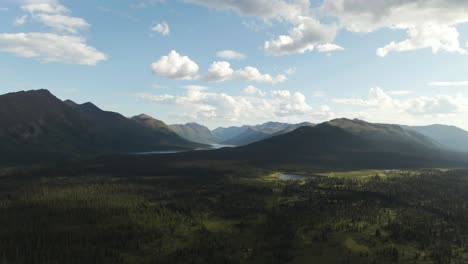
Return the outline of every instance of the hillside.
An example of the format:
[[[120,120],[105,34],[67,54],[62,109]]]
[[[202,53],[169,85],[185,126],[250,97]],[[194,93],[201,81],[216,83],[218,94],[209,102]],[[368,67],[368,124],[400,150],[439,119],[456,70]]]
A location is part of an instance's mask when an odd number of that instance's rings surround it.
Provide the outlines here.
[[[226,127],[228,128],[221,127],[217,128],[212,131],[213,136],[217,139],[218,142],[223,142],[231,139],[242,134],[243,133],[250,127],[248,126],[244,126],[238,127],[232,126],[234,127]]]
[[[451,152],[442,150],[439,145],[432,140],[414,131],[407,131],[396,125],[374,124],[359,120],[337,119],[311,127],[301,127],[287,134],[277,136],[239,148],[221,150],[216,155],[231,159],[240,158],[269,166],[284,164],[318,168],[387,168],[430,167],[446,165],[466,164],[466,158]]]
[[[230,139],[222,142],[222,144],[227,145],[238,146],[250,144],[254,142],[260,141],[265,139],[271,137],[271,134],[269,134],[256,130],[252,128],[248,128],[247,130],[233,138]]]
[[[15,159],[19,157],[28,158],[32,157],[59,156],[123,152],[133,152],[178,149],[189,149],[197,146],[181,138],[174,133],[167,131],[158,131],[144,126],[117,113],[103,111],[91,103],[79,104],[69,100],[64,102],[54,96],[48,90],[35,90],[31,91],[0,95],[0,142],[1,152],[9,153],[8,157]]]
[[[435,140],[448,149],[465,152],[468,152],[468,132],[460,128],[454,126],[440,125],[430,125],[428,126],[404,126],[405,129],[415,131],[420,133]]]
[[[272,122],[268,122],[263,124],[252,126],[233,127],[225,128],[218,128],[213,131],[213,134],[220,140],[221,144],[228,145],[240,146],[263,140],[275,134],[286,129],[292,125],[287,123]]]
[[[183,138],[184,138],[190,141],[205,144],[213,144],[217,143],[217,139],[213,136],[211,132],[208,128],[197,123],[188,123],[184,125],[170,125],[169,128],[174,132]]]
[[[304,122],[302,123],[296,124],[292,124],[288,126],[288,127],[273,134],[273,136],[281,135],[289,133],[301,127],[307,126],[311,127],[315,125],[315,124],[308,122]]]

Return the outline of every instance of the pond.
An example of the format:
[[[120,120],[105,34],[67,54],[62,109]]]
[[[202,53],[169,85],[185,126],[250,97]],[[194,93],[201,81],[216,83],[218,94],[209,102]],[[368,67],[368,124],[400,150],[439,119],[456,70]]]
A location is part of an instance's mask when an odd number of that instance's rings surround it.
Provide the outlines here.
[[[287,181],[293,181],[305,179],[314,179],[317,177],[313,176],[302,175],[288,174],[282,174],[278,177],[280,180]]]

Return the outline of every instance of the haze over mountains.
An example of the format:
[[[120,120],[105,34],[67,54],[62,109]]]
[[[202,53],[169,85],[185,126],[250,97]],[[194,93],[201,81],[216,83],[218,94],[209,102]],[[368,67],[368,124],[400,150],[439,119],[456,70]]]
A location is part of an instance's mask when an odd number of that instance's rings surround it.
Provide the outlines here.
[[[401,167],[463,164],[467,155],[461,154],[457,155],[455,151],[468,152],[468,132],[456,127],[437,125],[418,127],[369,123],[361,120],[337,119],[316,125],[309,123],[293,124],[270,122],[261,125],[218,128],[212,131],[198,123],[189,123],[185,125],[166,125],[164,122],[144,114],[128,118],[116,113],[103,111],[91,103],[78,104],[69,100],[61,101],[46,90],[38,90],[0,95],[0,153],[12,160],[64,156],[161,151],[168,150],[191,150],[201,148],[206,148],[208,144],[232,145],[241,147],[181,154],[181,157],[189,155],[192,159],[202,158],[217,159],[221,158],[249,160],[267,163],[296,163],[326,166],[387,167]]]
[[[240,146],[245,145],[265,139],[274,136],[290,132],[299,127],[313,125],[310,123],[306,122],[299,124],[293,124],[274,122],[268,122],[263,124],[252,126],[246,125],[242,126],[222,127],[217,128],[211,131],[205,126],[195,123],[190,123],[183,125],[170,125],[169,127],[180,136],[190,141],[208,144],[217,144],[233,146]]]

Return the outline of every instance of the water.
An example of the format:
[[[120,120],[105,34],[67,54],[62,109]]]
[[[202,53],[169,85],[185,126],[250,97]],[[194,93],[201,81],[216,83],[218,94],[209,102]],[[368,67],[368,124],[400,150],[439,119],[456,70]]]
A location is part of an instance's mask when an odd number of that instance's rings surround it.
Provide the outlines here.
[[[185,152],[185,150],[174,150],[170,151],[153,151],[145,152],[131,153],[131,155],[145,155],[162,154],[171,154]]]
[[[186,152],[191,151],[193,150],[169,150],[167,151],[151,151],[147,152],[129,153],[132,155],[144,155],[163,154],[170,154]],[[210,148],[202,149],[197,149],[194,151],[205,150],[211,150],[218,149],[226,147],[232,147],[234,146],[227,145],[215,144],[211,144]]]
[[[312,179],[315,177],[303,175],[285,174],[283,174],[278,177],[280,180],[287,181],[295,181],[305,179]]]

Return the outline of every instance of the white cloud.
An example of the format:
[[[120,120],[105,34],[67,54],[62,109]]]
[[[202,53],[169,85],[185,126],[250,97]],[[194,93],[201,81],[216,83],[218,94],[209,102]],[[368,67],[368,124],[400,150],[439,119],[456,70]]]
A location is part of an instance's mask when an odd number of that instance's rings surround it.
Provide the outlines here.
[[[265,42],[264,49],[268,54],[278,56],[293,54],[304,53],[308,51],[312,51],[316,49],[321,52],[326,52],[343,49],[337,45],[329,43],[335,39],[337,32],[337,27],[330,25],[326,25],[322,24],[317,20],[307,17],[298,18],[298,24],[290,31],[288,35],[279,35],[276,39]]]
[[[451,95],[436,95],[429,97],[416,97],[403,100],[395,99],[380,88],[376,88],[371,88],[367,98],[333,99],[333,102],[341,104],[351,105],[379,109],[381,115],[386,116],[390,114],[398,114],[402,115],[407,114],[413,116],[445,116],[459,113],[468,106],[468,99],[460,95],[455,96]]]
[[[266,92],[263,91],[254,86],[250,85],[243,89],[243,92],[247,94],[252,95],[266,96]]]
[[[0,35],[0,51],[5,52],[12,53],[18,56],[28,58],[37,58],[45,62],[62,62],[72,64],[91,65],[95,65],[99,62],[107,59],[106,55],[92,47],[88,46],[85,39],[80,37],[75,36],[59,35],[51,33],[21,33],[9,34],[5,33]]]
[[[463,87],[468,86],[468,81],[448,81],[450,82],[444,81],[446,82],[433,82],[429,83],[430,86],[434,86],[449,87]]]
[[[230,0],[187,0],[185,1],[206,6],[210,8],[225,10],[233,10],[244,16],[249,16],[266,20],[285,22],[293,26],[288,35],[283,34],[277,37],[264,43],[264,49],[267,54],[278,56],[285,55],[303,53],[310,51],[317,50],[323,52],[328,52],[343,49],[339,46],[332,43],[335,39],[338,28],[334,25],[330,24],[323,24],[317,19],[312,16],[313,12],[309,0],[240,0],[236,1]]]
[[[157,32],[163,35],[164,36],[166,36],[170,34],[170,28],[167,22],[162,22],[158,24],[157,24],[152,27],[152,31]]]
[[[66,7],[60,4],[55,3],[55,1],[49,1],[49,3],[46,2],[48,1],[42,1],[42,3],[38,1],[34,2],[35,1],[29,1],[29,4],[28,4],[21,6],[21,9],[26,12],[28,12],[32,14],[38,13],[59,14],[68,13],[69,11]]]
[[[328,52],[339,51],[344,50],[344,48],[338,45],[331,43],[324,43],[326,44],[321,44],[316,46],[317,51],[322,52]]]
[[[433,97],[420,97],[412,99],[407,102],[407,107],[406,111],[414,115],[446,115],[458,113],[461,109],[460,101],[459,98],[447,95],[437,95]]]
[[[250,66],[248,66],[244,68],[236,71],[235,74],[238,79],[248,81],[252,81],[270,83],[281,83],[287,81],[287,77],[286,76],[281,74],[274,77],[269,74],[262,74],[257,68]]]
[[[393,42],[377,50],[377,55],[381,57],[385,57],[391,52],[398,52],[411,51],[426,48],[431,48],[434,54],[442,50],[449,52],[454,52],[462,54],[466,54],[466,50],[462,49],[459,42],[459,34],[457,29],[453,27],[442,25],[423,25],[425,26],[411,28],[407,31],[410,38],[397,43]]]
[[[28,17],[28,15],[24,15],[20,17],[17,17],[14,22],[15,27],[16,26],[20,26],[24,25],[27,21]]]
[[[0,11],[9,11],[9,8],[4,7],[0,7]]]
[[[247,57],[246,55],[239,52],[238,52],[231,50],[225,50],[217,52],[217,56],[220,58],[227,60],[239,60],[246,59]]]
[[[186,87],[187,91],[182,95],[177,96],[165,94],[161,95],[154,95],[145,93],[137,94],[137,97],[160,104],[165,104],[176,107],[183,116],[190,119],[206,119],[210,120],[217,119],[231,121],[254,122],[270,120],[281,120],[289,122],[302,121],[306,118],[320,118],[329,117],[333,114],[328,107],[324,106],[313,108],[307,103],[304,95],[298,92],[282,91],[276,91],[264,96],[252,94],[245,96],[233,96],[223,93],[217,93],[209,92],[204,89]]]
[[[380,29],[387,28],[406,31],[408,35],[408,39],[398,42],[394,41],[377,50],[377,54],[382,57],[387,55],[391,52],[409,51],[426,48],[431,48],[434,53],[442,51],[466,54],[466,51],[460,46],[459,39],[459,32],[455,26],[468,22],[467,10],[468,6],[468,2],[463,0],[432,0],[428,1],[412,0],[399,1],[377,0],[372,1],[362,0],[325,0],[322,7],[322,11],[325,15],[338,18],[343,27],[354,32],[362,32],[366,33],[376,31]]]
[[[36,58],[44,62],[62,62],[72,64],[91,65],[95,65],[99,62],[108,59],[105,54],[88,45],[84,37],[77,36],[80,30],[89,28],[90,26],[84,19],[76,17],[69,16],[70,10],[59,3],[59,0],[19,0],[22,11],[28,13],[14,20],[15,25],[19,26],[24,24],[28,21],[40,23],[53,30],[53,32],[7,33],[0,34],[0,51],[14,54],[21,57],[30,58]]]
[[[228,80],[232,78],[234,71],[231,67],[230,62],[221,61],[219,62],[213,62],[210,66],[208,70],[208,74],[205,76],[205,80],[211,82],[220,82]]]
[[[312,107],[306,102],[306,97],[302,93],[298,92],[291,92],[287,90],[277,90],[272,92],[272,94],[276,101],[277,101],[278,107],[276,110],[276,115],[280,116],[297,115],[301,115],[305,113],[309,113],[312,111]]]
[[[34,16],[34,18],[42,23],[47,26],[51,28],[60,32],[70,33],[75,34],[80,30],[86,29],[90,27],[90,26],[84,19],[75,17],[60,15],[39,14]]]
[[[309,11],[310,3],[306,0],[296,0],[292,1],[278,0],[185,0],[189,2],[206,6],[210,8],[233,10],[244,16],[252,16],[267,19],[277,18],[290,19]]]
[[[161,57],[158,61],[151,64],[151,68],[153,73],[158,76],[167,78],[171,79],[182,80],[193,80],[198,79],[199,75],[199,66],[187,56],[182,56],[173,49],[168,55]]]

